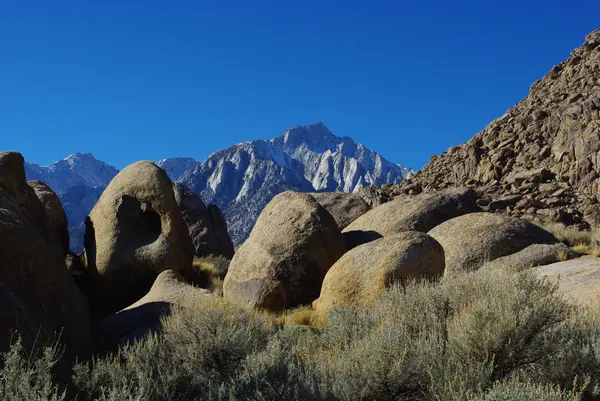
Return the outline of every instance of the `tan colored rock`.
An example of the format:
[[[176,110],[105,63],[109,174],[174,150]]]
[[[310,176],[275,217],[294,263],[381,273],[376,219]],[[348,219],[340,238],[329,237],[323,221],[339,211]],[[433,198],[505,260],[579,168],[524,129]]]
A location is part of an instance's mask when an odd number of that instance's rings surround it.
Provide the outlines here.
[[[359,217],[368,212],[371,208],[363,199],[360,195],[352,193],[330,192],[323,192],[321,193],[310,193],[311,196],[332,215],[341,230],[342,230]]]
[[[84,359],[91,351],[90,317],[86,300],[66,268],[63,255],[57,251],[56,244],[43,236],[36,228],[43,230],[44,235],[48,235],[44,210],[33,190],[26,182],[22,155],[16,153],[0,153],[0,267],[0,351],[4,352],[15,339],[15,332],[20,336],[26,349],[52,344],[58,338],[65,347],[65,358],[58,369],[64,371],[77,356]]]
[[[105,347],[111,349],[120,343],[129,342],[142,338],[149,333],[160,329],[162,318],[169,316],[175,307],[201,307],[202,302],[215,296],[210,291],[192,286],[178,272],[171,270],[165,270],[159,274],[149,292],[141,299],[120,311],[108,316],[102,321],[101,328],[103,332],[107,337]]]
[[[279,310],[311,302],[318,296],[323,278],[329,269],[345,252],[344,239],[334,219],[314,198],[307,194],[288,191],[276,196],[265,208],[259,217],[249,237],[239,248],[230,264],[228,273],[224,281],[223,296],[245,306],[275,310]]]
[[[428,235],[420,232],[410,231],[385,237],[357,247],[349,251],[334,264],[325,276],[319,299],[314,304],[317,316],[324,318],[333,306],[344,307],[366,306],[383,293],[386,289],[395,284],[403,284],[411,279],[422,279],[435,280],[441,278],[444,272],[445,261],[443,248],[438,242]]]
[[[460,272],[477,270],[486,263],[501,257],[513,254],[533,244],[553,244],[558,242],[553,235],[536,225],[518,219],[490,213],[472,213],[449,220],[431,230],[429,234],[439,242],[444,248],[446,263],[445,275],[451,275]]]
[[[165,171],[149,161],[142,161],[133,164],[121,171],[110,183],[92,210],[86,223],[85,250],[89,266],[90,300],[95,313],[104,314],[126,307],[139,299],[149,290],[157,275],[163,270],[172,269],[186,274],[191,271],[193,249],[187,226],[182,216],[174,195],[171,182]]]
[[[592,257],[583,257],[577,259],[569,260],[535,268],[535,272],[542,277],[545,277],[559,285],[559,290],[568,301],[580,304],[598,307],[600,300],[600,259]]]
[[[69,239],[68,222],[67,217],[60,201],[56,193],[47,185],[40,181],[28,181],[29,186],[34,190],[36,195],[40,201],[44,208],[48,222],[48,227],[58,242],[63,252],[63,256],[66,256],[69,252]]]
[[[194,254],[197,258],[211,255],[218,256],[223,256],[228,259],[232,258],[234,254],[234,247],[231,239],[228,233],[226,221],[220,209],[215,205],[211,205],[207,208],[199,196],[189,190],[179,183],[173,183],[173,188],[176,200],[180,208],[183,218],[187,225],[194,248]]]
[[[392,201],[377,207],[359,217],[343,230],[344,234],[354,231],[376,232],[383,237],[410,230],[426,232],[445,221],[464,214],[479,211],[476,201],[477,196],[474,191],[466,188],[450,188],[442,191],[417,195],[413,196],[409,195],[401,196]]]
[[[533,244],[513,254],[501,257],[494,260],[483,265],[481,269],[496,268],[504,268],[513,269],[519,271],[534,267],[542,266],[578,257],[578,256],[563,243],[556,243],[554,244]]]

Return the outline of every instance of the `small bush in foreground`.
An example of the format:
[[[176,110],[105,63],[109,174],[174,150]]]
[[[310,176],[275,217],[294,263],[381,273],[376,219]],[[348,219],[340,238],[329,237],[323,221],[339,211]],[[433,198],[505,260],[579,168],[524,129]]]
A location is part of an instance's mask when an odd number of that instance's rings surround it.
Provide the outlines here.
[[[53,383],[52,376],[52,372],[59,355],[56,347],[46,347],[41,350],[41,353],[35,361],[31,361],[25,351],[20,340],[18,338],[8,351],[2,355],[2,368],[0,372],[0,399],[4,401],[20,401],[24,400],[37,401],[57,401],[64,400],[66,396],[64,392],[60,392],[57,385]]]

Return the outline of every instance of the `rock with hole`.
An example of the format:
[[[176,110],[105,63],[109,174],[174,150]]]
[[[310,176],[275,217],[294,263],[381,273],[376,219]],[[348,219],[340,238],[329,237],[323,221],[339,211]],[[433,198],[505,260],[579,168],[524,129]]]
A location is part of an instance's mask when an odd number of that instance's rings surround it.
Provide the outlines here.
[[[193,255],[193,249],[187,226],[182,216],[172,188],[172,183],[164,170],[149,161],[142,161],[132,164],[123,170],[111,181],[86,220],[85,249],[88,266],[86,279],[89,283],[87,290],[94,313],[105,314],[119,310],[138,300],[149,290],[157,275],[164,270],[171,269],[186,274],[190,274]]]

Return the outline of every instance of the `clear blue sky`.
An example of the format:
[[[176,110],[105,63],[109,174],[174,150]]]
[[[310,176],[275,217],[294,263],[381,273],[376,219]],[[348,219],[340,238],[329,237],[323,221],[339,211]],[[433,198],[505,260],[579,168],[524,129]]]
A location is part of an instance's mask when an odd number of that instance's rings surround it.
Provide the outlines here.
[[[275,137],[289,127],[323,121],[336,135],[349,136],[375,150],[388,159],[419,170],[430,156],[465,141],[526,95],[530,85],[582,43],[587,33],[600,26],[600,1],[521,1],[338,1],[122,1],[0,0],[0,149],[21,151],[29,161],[46,164],[77,151],[90,152],[119,168],[139,159],[191,156],[201,160],[214,151],[244,140]]]

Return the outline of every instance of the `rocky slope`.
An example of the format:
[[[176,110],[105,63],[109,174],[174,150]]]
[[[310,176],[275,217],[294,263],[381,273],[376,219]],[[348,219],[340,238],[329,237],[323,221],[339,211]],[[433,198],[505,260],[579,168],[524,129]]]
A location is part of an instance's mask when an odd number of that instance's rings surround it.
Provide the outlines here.
[[[249,234],[260,212],[274,196],[286,190],[294,190],[303,192],[332,191],[354,192],[364,186],[398,183],[412,174],[411,170],[388,161],[376,153],[346,137],[338,137],[331,133],[323,123],[292,128],[272,140],[258,140],[242,143],[214,153],[203,162],[194,164],[191,159],[167,159],[157,163],[169,173],[172,179],[181,183],[202,197],[205,203],[214,203],[223,210],[227,218],[230,235],[235,243],[241,243]]]
[[[402,193],[415,193],[462,185],[476,188],[480,194],[479,205],[493,211],[505,211],[512,215],[530,220],[549,220],[584,227],[589,224],[596,225],[600,220],[600,179],[600,29],[587,36],[584,44],[572,52],[569,59],[553,67],[547,75],[533,84],[527,97],[464,144],[449,149],[441,155],[432,157],[429,163],[411,179],[401,185],[393,185],[380,189],[371,189],[370,193],[376,199],[385,201]]]
[[[201,197],[205,204],[216,204],[224,213],[227,219],[230,235],[235,243],[240,243],[247,238],[260,212],[274,196],[286,190],[306,192],[338,191],[353,192],[364,186],[381,185],[385,183],[398,183],[412,174],[411,170],[386,160],[376,153],[346,137],[338,137],[331,133],[323,123],[308,126],[291,128],[280,136],[270,140],[258,140],[242,143],[214,153],[203,162],[190,158],[172,158],[156,163],[167,171],[172,180],[183,184]],[[71,236],[71,248],[79,253],[83,248],[83,221],[118,170],[96,159],[90,154],[77,153],[49,166],[41,166],[31,163],[26,164],[27,179],[45,181],[59,196],[69,220],[69,229]]]

